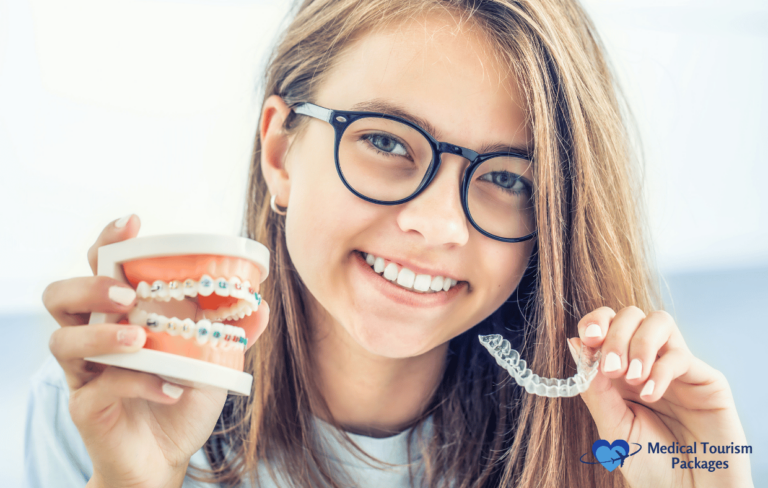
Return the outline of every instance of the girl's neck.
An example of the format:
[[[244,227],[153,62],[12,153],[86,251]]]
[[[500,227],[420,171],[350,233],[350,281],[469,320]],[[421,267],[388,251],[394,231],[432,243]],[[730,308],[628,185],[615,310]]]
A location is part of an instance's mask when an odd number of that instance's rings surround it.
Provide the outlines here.
[[[312,320],[315,338],[313,355],[316,366],[316,376],[317,384],[334,418],[347,432],[380,438],[392,436],[408,428],[423,411],[441,380],[445,363],[448,344],[443,344],[430,351],[419,356],[406,358],[388,358],[375,355],[364,349],[337,323],[326,314],[314,314],[314,318],[323,315],[323,320]]]

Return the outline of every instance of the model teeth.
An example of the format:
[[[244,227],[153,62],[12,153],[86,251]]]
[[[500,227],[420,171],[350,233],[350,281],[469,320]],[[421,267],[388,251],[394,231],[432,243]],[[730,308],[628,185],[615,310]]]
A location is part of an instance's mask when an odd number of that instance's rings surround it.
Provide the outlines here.
[[[371,254],[363,253],[366,263],[371,266],[376,273],[382,274],[384,278],[404,288],[423,293],[433,293],[441,291],[447,291],[458,283],[458,281],[440,276],[432,276],[424,274],[417,275],[411,270],[404,267],[400,267],[396,264],[392,262],[386,262],[383,258],[375,256]]]
[[[207,319],[202,319],[196,323],[190,319],[181,320],[175,317],[170,318],[154,313],[148,313],[144,310],[134,308],[128,314],[129,323],[144,326],[154,332],[165,332],[173,336],[181,335],[185,339],[195,338],[200,345],[206,344],[226,350],[245,350],[247,342],[244,329],[231,325],[227,325],[217,322],[213,323]]]
[[[191,279],[181,281],[175,280],[167,283],[160,280],[154,281],[151,285],[143,281],[138,284],[136,289],[137,295],[141,300],[169,301],[173,299],[181,301],[187,297],[208,296],[214,293],[219,296],[237,298],[238,302],[230,307],[224,307],[214,311],[210,310],[204,311],[207,319],[217,321],[238,320],[257,311],[261,302],[261,296],[253,289],[248,281],[241,283],[240,278],[234,277],[228,280],[224,278],[213,279],[207,275],[203,275],[199,282]]]

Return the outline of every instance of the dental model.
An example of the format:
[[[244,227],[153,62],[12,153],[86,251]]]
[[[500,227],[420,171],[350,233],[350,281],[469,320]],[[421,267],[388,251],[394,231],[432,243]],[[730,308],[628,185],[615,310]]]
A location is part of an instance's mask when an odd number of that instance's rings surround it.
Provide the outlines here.
[[[137,290],[137,305],[125,315],[93,313],[89,323],[128,323],[144,327],[147,337],[144,347],[135,353],[111,354],[85,358],[90,361],[156,374],[169,381],[188,386],[208,385],[226,389],[235,394],[249,395],[253,379],[250,374],[243,372],[245,351],[255,340],[259,323],[256,313],[262,300],[257,287],[268,275],[269,251],[258,242],[240,237],[209,235],[166,235],[131,239],[99,248],[98,274],[114,278],[129,284]]]
[[[571,397],[587,390],[591,382],[597,373],[601,350],[582,345],[577,364],[577,374],[567,379],[558,379],[542,378],[535,374],[528,368],[525,360],[520,359],[520,355],[517,350],[511,348],[510,342],[498,334],[477,336],[481,343],[496,360],[499,365],[508,371],[515,381],[529,393],[549,397]]]

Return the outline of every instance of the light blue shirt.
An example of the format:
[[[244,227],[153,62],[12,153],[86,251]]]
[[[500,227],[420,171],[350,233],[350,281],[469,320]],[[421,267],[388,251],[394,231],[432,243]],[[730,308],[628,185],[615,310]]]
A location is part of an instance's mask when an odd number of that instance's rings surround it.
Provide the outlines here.
[[[56,360],[51,355],[33,378],[30,387],[25,437],[25,466],[26,486],[32,488],[83,487],[93,474],[93,467],[85,446],[69,414],[69,391],[63,371]],[[352,434],[348,434],[364,451],[377,459],[402,466],[380,468],[369,465],[342,445],[333,434],[333,427],[316,417],[316,425],[324,447],[323,454],[340,469],[346,471],[355,486],[377,487],[409,487],[406,446],[409,430],[387,438],[374,438]],[[192,456],[190,464],[205,469],[211,469],[202,449]],[[259,471],[263,488],[278,488],[269,476],[265,466],[261,465]],[[182,487],[189,488],[198,487],[213,488],[212,484],[202,484],[186,478]],[[419,454],[415,444],[418,435],[414,435],[411,451],[415,461],[421,466]],[[430,418],[425,424],[423,434],[428,437],[432,427]]]

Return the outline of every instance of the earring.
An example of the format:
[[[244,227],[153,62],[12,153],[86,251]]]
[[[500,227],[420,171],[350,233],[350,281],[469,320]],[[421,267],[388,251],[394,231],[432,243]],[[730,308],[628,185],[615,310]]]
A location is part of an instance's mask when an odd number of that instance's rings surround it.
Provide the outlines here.
[[[280,215],[286,215],[287,212],[284,210],[280,210],[276,204],[276,196],[278,195],[272,195],[271,199],[270,200],[270,206],[272,210],[276,213]]]

